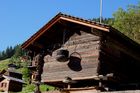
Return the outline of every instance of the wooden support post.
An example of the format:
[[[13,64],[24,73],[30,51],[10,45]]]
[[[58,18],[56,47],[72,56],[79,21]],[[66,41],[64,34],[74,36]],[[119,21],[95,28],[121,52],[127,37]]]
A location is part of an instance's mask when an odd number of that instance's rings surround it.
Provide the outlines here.
[[[67,88],[70,89],[71,85],[69,83]]]
[[[40,83],[38,82],[36,82],[35,85],[36,85],[36,89],[34,93],[41,93],[40,89],[39,85],[40,87]]]
[[[103,81],[109,80],[108,79],[109,77],[113,77],[113,73],[109,73],[111,74],[107,74],[106,76],[100,75],[98,76],[99,80],[99,90],[104,90],[105,89],[106,91],[104,84],[103,86]],[[107,90],[108,90],[108,89],[107,88]]]
[[[41,75],[43,71],[44,59],[45,53],[40,53],[35,56],[36,58],[36,63],[37,61],[36,68],[36,77],[35,81],[36,89],[34,93],[41,93],[39,86],[40,86],[41,79]]]
[[[99,82],[99,86],[101,89],[102,85],[102,80],[100,80]]]

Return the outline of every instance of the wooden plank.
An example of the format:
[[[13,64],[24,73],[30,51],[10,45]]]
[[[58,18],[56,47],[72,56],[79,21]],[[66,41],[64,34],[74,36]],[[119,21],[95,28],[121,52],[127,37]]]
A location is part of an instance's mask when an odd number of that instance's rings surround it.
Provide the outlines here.
[[[68,21],[82,25],[87,26],[93,28],[94,28],[108,32],[109,32],[109,28],[102,27],[98,25],[98,26],[91,24],[86,23],[75,20],[63,17],[60,17],[60,19]]]
[[[97,68],[95,68],[91,67],[93,68],[84,69],[78,72],[72,71],[71,70],[67,71],[63,71],[53,72],[47,73],[47,72],[42,74],[42,81],[48,82],[46,81],[50,82],[51,81],[63,81],[64,78],[68,76],[72,78],[74,80],[76,80],[85,79],[83,78],[88,79],[89,77],[89,80],[91,76],[93,76],[97,75],[97,71],[96,73]]]
[[[81,35],[74,34],[74,35],[69,39],[74,40],[85,38],[91,37],[96,38],[100,38],[100,37],[95,35],[91,33],[87,33],[83,31],[80,31]]]

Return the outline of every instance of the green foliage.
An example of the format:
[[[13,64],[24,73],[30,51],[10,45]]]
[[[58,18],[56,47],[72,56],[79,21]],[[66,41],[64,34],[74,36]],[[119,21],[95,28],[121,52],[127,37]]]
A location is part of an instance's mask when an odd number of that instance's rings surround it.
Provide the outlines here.
[[[23,75],[23,80],[28,83],[29,79],[30,79],[29,76],[29,69],[27,67],[23,67],[22,69],[21,67],[21,71]]]
[[[35,85],[31,84],[28,84],[24,86],[21,92],[18,93],[33,93],[35,90]],[[42,84],[41,86],[40,84],[40,88],[41,92],[53,90],[56,89],[54,87]]]
[[[32,84],[27,84],[29,85],[25,85],[22,90],[22,91],[18,93],[31,93],[35,90],[35,86]]]
[[[114,22],[113,27],[117,28],[117,29],[132,39],[137,42],[140,43],[140,3],[137,4],[139,5],[129,5],[127,8],[127,10],[123,10],[122,8],[119,8],[118,11],[113,14],[114,18]]]
[[[17,45],[16,47],[15,45],[15,50],[14,57],[15,57],[17,58],[22,56],[26,53],[21,49],[21,45]]]
[[[9,63],[15,64],[17,67],[18,68],[22,67],[21,66],[21,62],[20,57],[17,57],[17,58],[14,56],[10,58],[12,59],[9,60]]]
[[[10,63],[14,64],[19,68],[24,66],[22,65],[26,65],[21,63],[24,63],[22,62],[21,61],[21,57],[24,56],[25,52],[21,49],[20,45],[16,45],[14,48],[15,50],[14,55],[11,57],[10,62]],[[25,61],[25,63],[26,63],[26,62]]]
[[[55,87],[43,84],[41,86],[40,84],[40,89],[43,93],[43,91],[48,91],[55,90]]]
[[[48,89],[46,85],[40,85],[40,89],[42,92],[47,90]]]

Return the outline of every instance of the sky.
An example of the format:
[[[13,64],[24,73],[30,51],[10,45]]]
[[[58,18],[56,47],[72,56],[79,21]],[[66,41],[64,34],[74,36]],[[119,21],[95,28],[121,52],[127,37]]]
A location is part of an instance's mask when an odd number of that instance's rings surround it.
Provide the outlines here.
[[[74,16],[86,19],[98,18],[100,14],[100,0],[0,0],[0,51],[6,50],[5,49],[9,46],[14,46],[18,44],[21,44],[29,38],[45,24],[58,13],[60,12]],[[102,0],[103,2],[103,10],[102,14],[103,18],[108,18],[113,17],[112,15],[117,9],[121,7],[121,8],[126,9],[128,4],[137,4],[138,2],[138,0]]]

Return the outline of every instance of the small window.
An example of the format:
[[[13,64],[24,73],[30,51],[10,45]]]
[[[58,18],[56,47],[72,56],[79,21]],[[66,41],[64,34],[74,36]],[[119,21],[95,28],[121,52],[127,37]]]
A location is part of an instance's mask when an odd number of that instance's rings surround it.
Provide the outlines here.
[[[1,87],[5,86],[4,85],[4,83],[1,83]]]
[[[1,87],[7,87],[7,83],[1,83]]]

